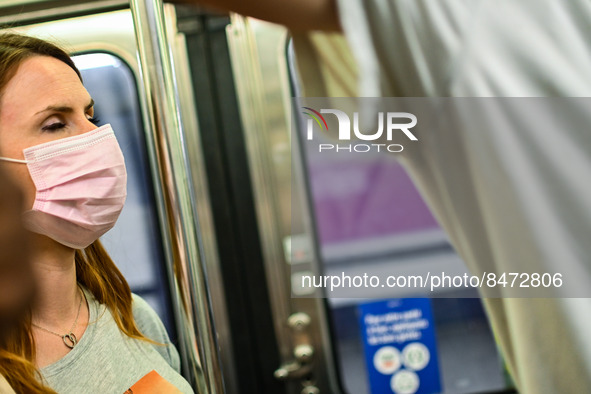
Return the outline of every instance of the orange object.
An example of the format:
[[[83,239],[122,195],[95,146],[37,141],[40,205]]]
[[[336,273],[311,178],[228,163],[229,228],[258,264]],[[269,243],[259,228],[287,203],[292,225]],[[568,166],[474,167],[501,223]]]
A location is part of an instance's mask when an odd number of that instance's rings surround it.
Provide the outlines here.
[[[153,370],[144,376],[124,393],[125,394],[181,394],[181,391],[172,384],[166,380],[161,376],[154,370]]]

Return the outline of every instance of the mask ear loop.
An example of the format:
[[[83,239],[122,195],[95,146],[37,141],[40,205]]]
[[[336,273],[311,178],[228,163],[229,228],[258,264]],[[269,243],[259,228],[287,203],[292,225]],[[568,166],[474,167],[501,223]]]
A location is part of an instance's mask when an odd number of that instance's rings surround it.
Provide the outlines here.
[[[26,160],[14,159],[10,158],[0,157],[0,161],[12,162],[15,163],[23,164],[27,164],[30,162]]]

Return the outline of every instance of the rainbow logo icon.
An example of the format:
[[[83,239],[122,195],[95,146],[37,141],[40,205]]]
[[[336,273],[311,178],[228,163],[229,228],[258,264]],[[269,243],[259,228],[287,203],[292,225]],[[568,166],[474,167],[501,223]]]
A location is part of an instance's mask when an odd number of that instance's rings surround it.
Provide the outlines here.
[[[320,129],[323,129],[323,124],[325,129],[327,132],[328,130],[328,126],[326,121],[324,117],[317,111],[311,108],[307,107],[302,107],[302,108],[312,112],[308,112],[304,111],[302,113],[309,116],[319,125]]]

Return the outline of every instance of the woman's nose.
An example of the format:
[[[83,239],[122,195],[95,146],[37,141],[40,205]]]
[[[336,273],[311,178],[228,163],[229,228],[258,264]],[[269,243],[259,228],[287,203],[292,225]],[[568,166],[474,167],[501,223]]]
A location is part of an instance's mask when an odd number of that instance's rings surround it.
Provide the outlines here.
[[[97,128],[95,124],[85,117],[84,116],[84,120],[80,122],[81,124],[79,128],[78,129],[78,134],[83,134],[91,131]]]

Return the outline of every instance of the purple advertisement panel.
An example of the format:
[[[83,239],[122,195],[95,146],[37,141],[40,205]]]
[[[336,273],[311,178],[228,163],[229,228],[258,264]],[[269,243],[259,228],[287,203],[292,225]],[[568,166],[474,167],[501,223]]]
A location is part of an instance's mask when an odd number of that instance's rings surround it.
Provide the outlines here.
[[[354,241],[371,238],[421,232],[438,228],[437,223],[404,169],[394,158],[384,154],[337,152],[324,152],[320,154],[315,150],[310,149],[307,153],[313,200],[321,243],[326,244]]]

